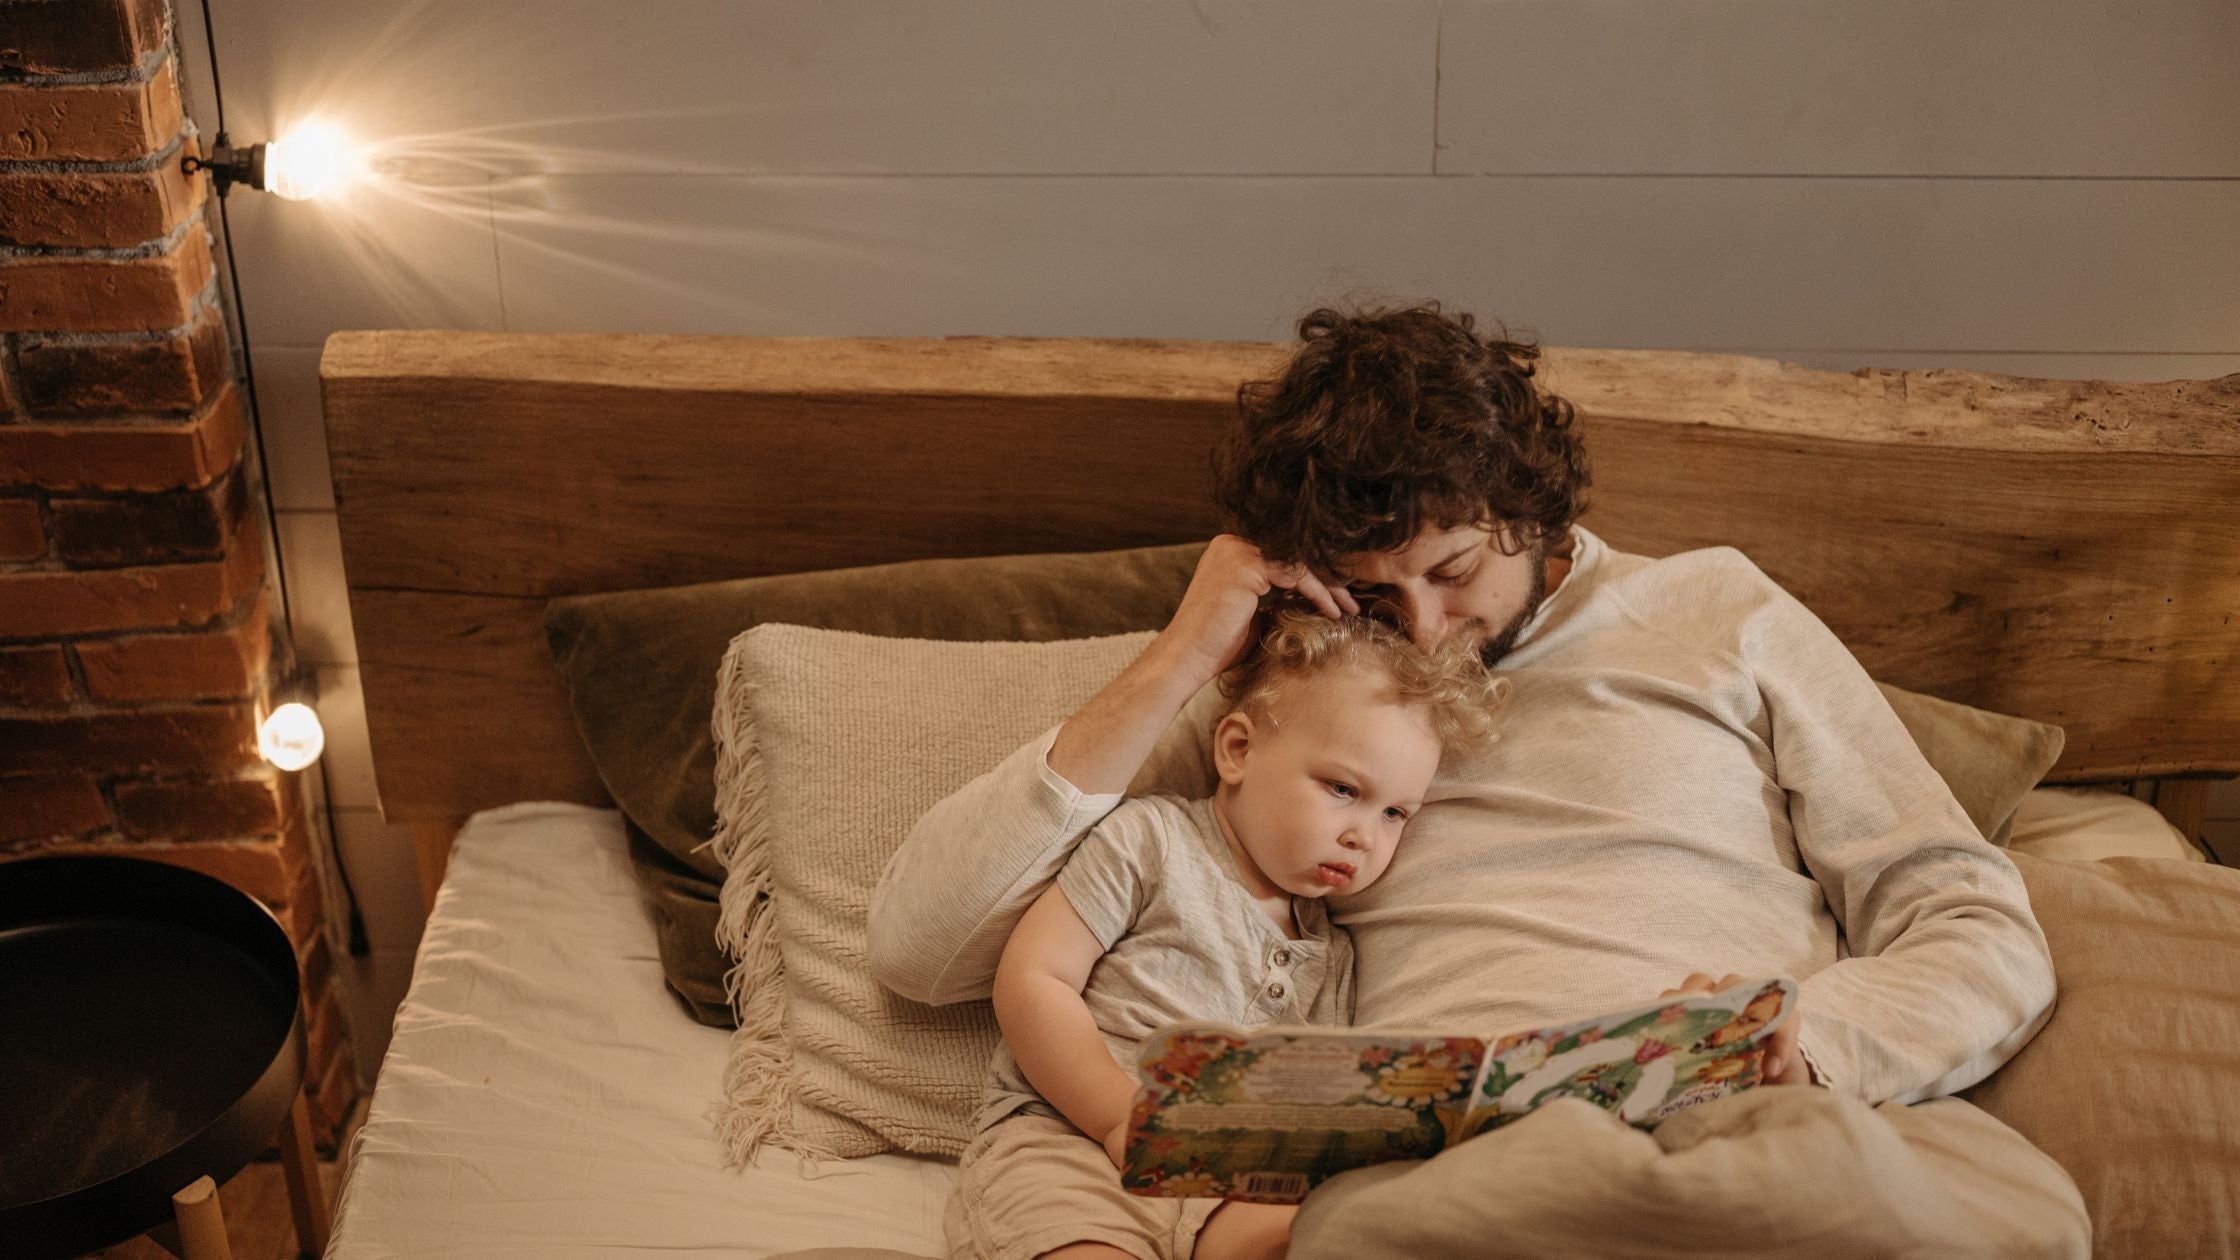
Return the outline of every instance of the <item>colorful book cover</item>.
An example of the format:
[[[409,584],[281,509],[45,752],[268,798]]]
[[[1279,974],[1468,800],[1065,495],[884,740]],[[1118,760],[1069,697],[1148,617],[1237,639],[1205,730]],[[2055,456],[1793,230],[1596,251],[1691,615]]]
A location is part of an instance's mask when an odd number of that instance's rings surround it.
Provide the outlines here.
[[[1745,982],[1711,994],[1691,993],[1613,1014],[1492,1039],[1410,1031],[1281,1025],[1252,1030],[1216,1023],[1169,1024],[1146,1037],[1137,1055],[1140,1084],[1132,1113],[1122,1183],[1132,1193],[1163,1197],[1220,1197],[1272,1203],[1295,1203],[1322,1181],[1343,1171],[1389,1160],[1427,1158],[1478,1133],[1513,1121],[1557,1097],[1579,1097],[1646,1129],[1678,1111],[1754,1086],[1761,1080],[1765,1039],[1792,1015],[1797,985],[1786,977]]]

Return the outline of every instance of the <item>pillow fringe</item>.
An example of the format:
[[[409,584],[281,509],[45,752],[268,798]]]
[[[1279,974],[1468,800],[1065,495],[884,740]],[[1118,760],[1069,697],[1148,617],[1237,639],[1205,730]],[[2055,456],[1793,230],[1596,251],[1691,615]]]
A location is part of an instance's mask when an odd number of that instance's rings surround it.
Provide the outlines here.
[[[736,963],[724,974],[725,991],[738,1019],[723,1077],[723,1098],[712,1111],[727,1167],[750,1167],[766,1144],[801,1156],[807,1174],[817,1161],[838,1159],[836,1151],[807,1137],[798,1120],[798,1094],[789,1046],[784,1037],[783,963],[769,901],[773,880],[769,858],[766,771],[744,692],[750,690],[736,639],[721,664],[712,724],[717,760],[715,776],[719,823],[710,847],[728,873],[720,889],[716,943]],[[720,703],[720,697],[736,697],[737,703]]]

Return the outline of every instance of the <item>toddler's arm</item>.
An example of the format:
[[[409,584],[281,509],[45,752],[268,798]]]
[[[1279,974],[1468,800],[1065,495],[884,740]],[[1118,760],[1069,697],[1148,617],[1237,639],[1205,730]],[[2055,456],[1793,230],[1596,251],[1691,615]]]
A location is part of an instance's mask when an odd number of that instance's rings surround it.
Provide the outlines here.
[[[1092,967],[1107,952],[1059,887],[1051,886],[1031,906],[1012,933],[998,965],[993,996],[995,1012],[1010,1051],[1035,1089],[1083,1133],[1102,1142],[1127,1120],[1136,1084],[1115,1062],[1082,997]]]

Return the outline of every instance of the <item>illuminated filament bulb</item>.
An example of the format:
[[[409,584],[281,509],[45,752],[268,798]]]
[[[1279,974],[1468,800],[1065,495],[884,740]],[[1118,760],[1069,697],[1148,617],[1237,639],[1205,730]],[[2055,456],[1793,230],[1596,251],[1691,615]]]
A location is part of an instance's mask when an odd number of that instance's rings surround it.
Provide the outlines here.
[[[324,745],[323,728],[315,712],[305,704],[291,701],[276,708],[264,721],[259,730],[259,749],[263,757],[281,770],[296,771],[309,766],[320,756]]]
[[[354,140],[340,126],[320,118],[306,119],[267,147],[265,157],[265,189],[292,200],[306,200],[348,185],[365,174],[364,155]]]

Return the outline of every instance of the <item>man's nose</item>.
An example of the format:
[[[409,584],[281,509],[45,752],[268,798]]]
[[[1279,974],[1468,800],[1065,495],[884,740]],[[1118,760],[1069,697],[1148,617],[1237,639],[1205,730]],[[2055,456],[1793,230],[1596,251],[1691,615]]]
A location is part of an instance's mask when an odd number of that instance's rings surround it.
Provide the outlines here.
[[[1426,651],[1434,649],[1445,636],[1448,620],[1443,610],[1434,601],[1410,594],[1406,599],[1407,629],[1417,648]]]

